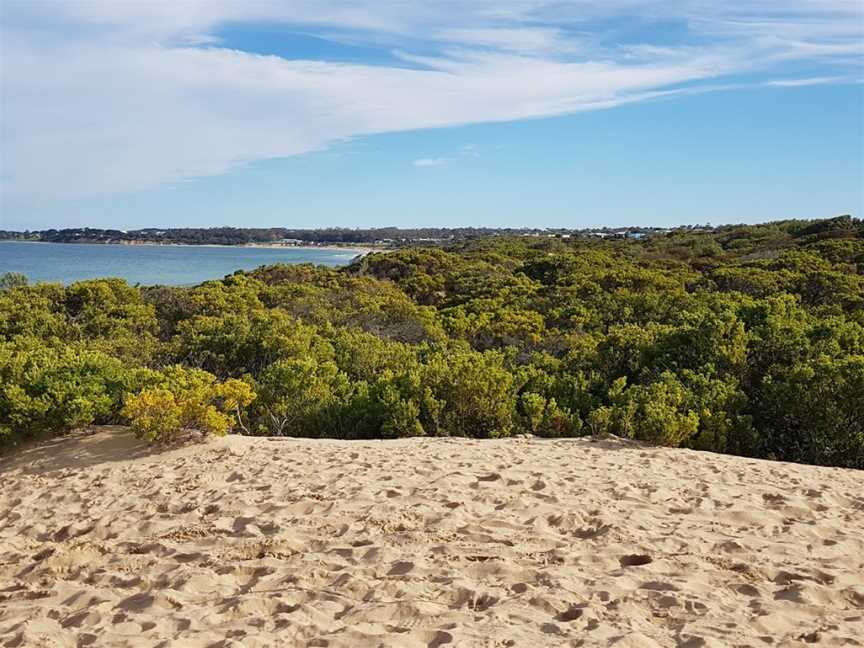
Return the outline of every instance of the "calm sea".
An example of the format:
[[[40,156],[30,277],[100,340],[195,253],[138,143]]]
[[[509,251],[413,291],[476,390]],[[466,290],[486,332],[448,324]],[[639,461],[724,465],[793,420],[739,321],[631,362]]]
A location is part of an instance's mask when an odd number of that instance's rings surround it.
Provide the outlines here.
[[[239,269],[253,269],[259,266],[277,263],[311,263],[332,266],[344,265],[361,252],[355,249],[274,248],[188,246],[169,246],[102,244],[59,244],[35,242],[0,242],[0,273],[17,272],[25,275],[33,282],[61,282],[65,284],[84,279],[107,277],[120,277],[132,284],[192,285],[211,279],[218,279]]]

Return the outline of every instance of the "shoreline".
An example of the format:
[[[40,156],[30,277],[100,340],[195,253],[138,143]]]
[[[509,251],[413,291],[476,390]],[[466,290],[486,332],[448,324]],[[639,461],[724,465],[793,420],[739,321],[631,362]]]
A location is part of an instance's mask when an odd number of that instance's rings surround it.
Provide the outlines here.
[[[51,241],[4,239],[0,243],[30,243],[64,245],[97,245],[102,246],[111,245],[133,247],[142,246],[165,247],[212,248],[251,248],[270,249],[323,250],[353,252],[364,255],[376,252],[385,252],[392,248],[363,245],[353,246],[349,244],[298,245],[274,243],[252,243],[230,244],[207,243],[197,244],[171,242],[170,243],[123,241],[113,242],[87,241]]]

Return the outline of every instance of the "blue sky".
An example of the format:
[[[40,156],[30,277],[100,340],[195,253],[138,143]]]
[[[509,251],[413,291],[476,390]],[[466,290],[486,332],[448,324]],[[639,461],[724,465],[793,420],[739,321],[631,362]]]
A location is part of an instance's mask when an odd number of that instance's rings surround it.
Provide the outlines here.
[[[564,226],[748,222],[791,217],[807,218],[864,212],[864,10],[856,0],[800,0],[729,3],[714,0],[498,1],[407,3],[394,0],[273,1],[185,0],[117,3],[6,0],[2,3],[0,173],[0,228],[192,226]]]

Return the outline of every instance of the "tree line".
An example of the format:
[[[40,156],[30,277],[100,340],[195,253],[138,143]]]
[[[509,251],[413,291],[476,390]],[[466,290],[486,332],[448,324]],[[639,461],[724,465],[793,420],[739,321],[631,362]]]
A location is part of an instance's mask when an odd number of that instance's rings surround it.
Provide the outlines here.
[[[370,228],[324,228],[318,229],[213,227],[209,228],[152,228],[129,230],[86,228],[51,229],[34,231],[18,231],[0,230],[0,240],[36,241],[58,243],[146,243],[200,245],[227,245],[270,244],[285,241],[314,244],[383,244],[398,246],[406,244],[439,243],[493,236],[508,236],[529,235],[560,236],[578,234],[584,231],[564,229],[545,230],[522,228],[400,228],[392,227]],[[610,233],[623,233],[630,228],[618,228],[614,230],[601,230]],[[652,227],[640,231],[649,232]]]
[[[641,240],[598,240],[486,236],[442,246],[370,254],[344,268],[275,265],[191,287],[133,287],[118,279],[30,285],[19,275],[0,278],[0,437],[7,445],[93,423],[130,423],[141,435],[161,440],[188,426],[220,433],[373,438],[456,435],[489,438],[527,432],[541,436],[612,434],[668,445],[816,464],[864,468],[864,224],[855,218],[720,227],[710,232],[678,231]]]

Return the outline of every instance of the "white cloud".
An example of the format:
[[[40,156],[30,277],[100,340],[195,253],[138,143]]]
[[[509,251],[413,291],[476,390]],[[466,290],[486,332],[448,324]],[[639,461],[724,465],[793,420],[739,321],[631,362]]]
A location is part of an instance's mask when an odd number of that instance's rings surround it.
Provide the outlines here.
[[[439,158],[424,158],[416,159],[412,162],[413,166],[418,167],[437,167],[444,166],[448,163],[446,158],[437,157]]]
[[[416,167],[439,167],[448,165],[451,162],[467,158],[480,158],[480,153],[476,145],[470,143],[464,145],[451,157],[420,158],[412,161],[412,165]]]
[[[766,81],[765,85],[776,87],[798,87],[841,83],[848,82],[846,77],[819,77],[788,79],[779,79]]]
[[[423,59],[431,70],[286,60],[221,49],[66,45],[49,52],[18,43],[11,48],[3,90],[10,98],[4,119],[9,193],[69,196],[142,189],[164,182],[220,173],[247,161],[307,153],[358,135],[464,124],[530,118],[616,105],[649,96],[658,86],[711,77],[716,66],[712,58],[666,64],[659,62],[631,68],[613,63],[567,63],[493,54],[474,55],[463,59]]]
[[[4,31],[0,34],[3,113],[0,147],[4,199],[33,200],[38,196],[70,198],[86,195],[143,190],[163,183],[222,173],[245,162],[308,153],[351,138],[378,133],[540,117],[602,108],[693,90],[693,85],[769,68],[776,63],[803,60],[830,68],[858,62],[862,52],[860,4],[843,0],[771,0],[743,5],[712,0],[572,0],[478,0],[469,4],[452,0],[406,5],[398,0],[316,0],[236,2],[227,0],[149,0],[145,2],[70,2],[4,3]],[[276,21],[312,33],[399,50],[402,62],[387,66],[283,59],[220,48],[219,25]],[[635,16],[647,21],[687,20],[691,34],[688,45],[615,44],[608,22]],[[815,78],[772,82],[779,86],[813,82]],[[837,76],[829,72],[817,80],[826,83]]]
[[[528,27],[518,28],[502,28],[452,28],[440,30],[435,35],[439,40],[475,47],[481,47],[525,54],[560,54],[577,52],[581,49],[578,42],[566,36],[560,29]]]

